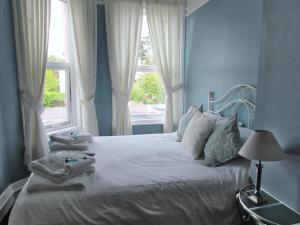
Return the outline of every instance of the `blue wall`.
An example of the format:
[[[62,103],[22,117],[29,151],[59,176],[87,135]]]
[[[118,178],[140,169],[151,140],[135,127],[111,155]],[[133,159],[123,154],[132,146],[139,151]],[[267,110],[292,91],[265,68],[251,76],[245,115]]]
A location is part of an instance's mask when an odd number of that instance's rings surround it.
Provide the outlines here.
[[[187,106],[194,104],[204,104],[204,110],[207,109],[207,97],[209,89],[216,92],[215,97],[219,97],[228,89],[237,84],[244,83],[256,85],[257,83],[261,30],[262,24],[262,6],[263,4],[261,0],[228,0],[224,1],[216,0],[211,0],[208,3],[192,14],[187,18],[186,25],[186,61],[185,66],[187,98],[186,101]]]
[[[7,161],[6,158],[6,146],[4,137],[4,133],[2,115],[2,105],[0,105],[0,194],[8,183],[6,174],[7,170],[6,166],[7,166],[5,162]]]
[[[96,108],[99,125],[99,132],[101,136],[107,136],[111,135],[112,131],[112,110],[111,81],[110,77],[108,60],[107,41],[106,36],[105,15],[105,11],[104,6],[98,5],[97,8],[98,19],[97,22],[98,40],[97,44],[98,49],[97,66],[98,66],[97,71],[96,98],[95,99]]]
[[[111,81],[110,77],[108,60],[107,43],[106,35],[105,18],[105,10],[103,5],[98,5],[97,8],[98,18],[97,22],[98,30],[98,57],[97,61],[98,65],[97,74],[97,85],[95,102],[97,113],[99,125],[99,132],[101,136],[108,136],[112,134],[112,110]],[[133,134],[135,135],[139,134],[160,133],[163,131],[162,124],[145,124],[141,125],[133,125]]]
[[[133,135],[146,134],[162,133],[163,131],[163,125],[161,124],[142,124],[140,125],[133,125],[132,129]]]
[[[0,3],[0,105],[0,173],[0,192],[10,183],[27,175],[27,170],[23,165],[23,155],[24,149],[22,141],[23,140],[21,115],[20,111],[19,98],[16,61],[14,40],[12,12],[10,0],[1,0]]]
[[[256,127],[260,129],[267,129],[272,131],[287,154],[287,159],[280,162],[275,162],[265,163],[262,180],[264,188],[281,199],[300,211],[300,121],[299,117],[300,113],[300,90],[299,92],[300,81],[300,0],[294,0],[282,1],[280,0],[264,0],[264,26],[261,65],[258,82],[258,90],[256,120]]]

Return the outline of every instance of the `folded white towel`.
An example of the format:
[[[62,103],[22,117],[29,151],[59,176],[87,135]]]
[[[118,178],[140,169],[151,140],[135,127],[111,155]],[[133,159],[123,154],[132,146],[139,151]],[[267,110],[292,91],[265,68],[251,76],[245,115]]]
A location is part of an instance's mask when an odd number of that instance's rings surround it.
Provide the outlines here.
[[[77,143],[69,144],[65,144],[58,142],[50,142],[50,147],[51,151],[66,150],[87,150],[88,148],[89,142],[87,141],[83,141],[85,142]]]
[[[60,183],[68,179],[77,175],[81,174],[86,171],[87,168],[92,165],[95,161],[94,157],[90,156],[78,151],[59,151],[59,152],[52,154],[46,156],[40,159],[34,161],[29,165],[30,171],[34,173],[45,177],[56,183]]]
[[[89,173],[94,172],[95,168],[93,166],[89,166],[83,174],[72,178],[64,182],[58,184],[42,176],[35,174],[32,173],[28,181],[27,187],[27,191],[29,192],[46,191],[55,191],[62,190],[66,191],[73,190],[81,190],[85,188],[84,183],[85,178]]]
[[[74,131],[72,132],[67,132],[50,135],[50,140],[53,142],[59,142],[65,144],[74,144],[84,142],[93,142],[92,135],[86,132],[80,131]]]
[[[89,156],[94,156],[95,155],[95,151],[93,151],[89,149],[87,150],[81,150],[79,151]],[[78,151],[80,150],[51,150],[51,154],[52,154],[62,151],[67,152],[71,152]]]

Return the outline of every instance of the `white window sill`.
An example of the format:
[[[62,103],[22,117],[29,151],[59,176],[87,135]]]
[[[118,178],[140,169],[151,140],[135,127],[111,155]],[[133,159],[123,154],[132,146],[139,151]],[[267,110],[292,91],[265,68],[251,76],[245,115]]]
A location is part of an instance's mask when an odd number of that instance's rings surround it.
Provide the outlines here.
[[[134,126],[137,125],[162,125],[164,122],[164,115],[142,114],[138,114],[140,115],[133,115],[130,117],[132,125]]]
[[[163,125],[163,122],[161,121],[150,121],[146,120],[144,121],[138,121],[132,122],[132,126],[147,125]]]

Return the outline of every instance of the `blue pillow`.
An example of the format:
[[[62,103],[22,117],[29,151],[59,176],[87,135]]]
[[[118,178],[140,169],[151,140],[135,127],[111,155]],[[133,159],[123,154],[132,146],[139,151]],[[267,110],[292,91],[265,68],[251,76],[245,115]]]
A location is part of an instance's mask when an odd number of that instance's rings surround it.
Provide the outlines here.
[[[238,156],[238,152],[241,146],[239,129],[238,128],[236,116],[234,116],[224,123],[217,126],[206,142],[204,149],[204,153],[205,161],[208,166],[218,166]]]
[[[182,116],[179,122],[178,128],[177,131],[177,141],[180,142],[181,142],[185,131],[195,112],[198,111],[202,112],[202,106],[203,108],[202,104],[200,107],[196,106],[190,106],[190,107],[186,113]]]

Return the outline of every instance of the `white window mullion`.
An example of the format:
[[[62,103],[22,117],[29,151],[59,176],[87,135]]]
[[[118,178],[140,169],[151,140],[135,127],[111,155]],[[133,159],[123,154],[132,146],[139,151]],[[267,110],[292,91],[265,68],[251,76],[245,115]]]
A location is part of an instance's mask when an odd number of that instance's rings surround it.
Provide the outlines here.
[[[64,70],[66,71],[65,87],[65,94],[66,102],[67,116],[68,120],[67,123],[70,124],[71,122],[71,115],[72,117],[71,112],[71,87],[70,78],[71,80],[70,73],[70,69],[68,68]]]
[[[69,63],[65,63],[51,62],[47,62],[47,68],[50,68],[56,70],[62,70],[60,69],[65,70],[70,68],[70,67]]]
[[[156,65],[138,65],[136,71],[137,72],[142,72],[146,73],[151,72],[158,72],[158,69]]]

